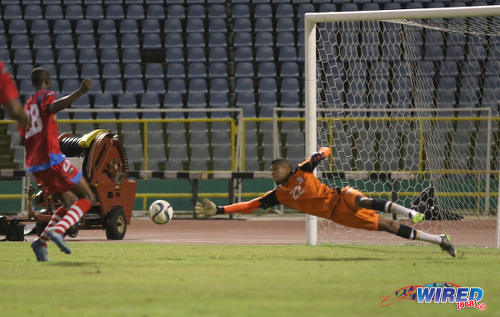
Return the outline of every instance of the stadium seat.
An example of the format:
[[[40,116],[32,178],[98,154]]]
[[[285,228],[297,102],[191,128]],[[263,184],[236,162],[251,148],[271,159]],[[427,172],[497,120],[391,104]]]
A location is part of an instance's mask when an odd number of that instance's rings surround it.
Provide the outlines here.
[[[248,46],[252,46],[252,37],[251,32],[237,32],[234,36],[233,44],[235,47]]]
[[[45,11],[44,18],[47,20],[56,20],[63,19],[64,17],[63,13],[62,6],[58,5],[46,5],[45,7]],[[69,22],[68,20],[64,20],[64,21],[68,21]]]
[[[147,80],[146,89],[146,91],[149,93],[160,94],[165,94],[166,92],[165,87],[165,83],[163,79],[155,78],[154,78]]]
[[[233,20],[233,28],[234,32],[250,32],[252,31],[252,27],[251,20],[248,18],[236,18],[234,19]]]
[[[273,62],[274,60],[274,52],[272,47],[257,47],[255,53],[255,61],[258,62]]]
[[[257,18],[256,17],[255,22],[254,32],[272,32],[274,31],[273,27],[273,23],[271,18]],[[249,31],[251,31],[251,26],[250,29]]]
[[[297,79],[298,78],[292,77],[294,78],[284,78],[281,83],[280,93],[281,92],[299,92],[299,83]]]
[[[264,46],[268,47],[273,45],[274,44],[272,32],[256,32],[255,35],[255,46],[257,47]]]
[[[259,109],[259,117],[272,117],[273,115],[273,109],[278,106],[278,102],[276,93],[267,91],[268,92],[261,92],[258,97],[258,104],[257,108]]]
[[[220,92],[227,93],[229,92],[229,88],[227,79],[225,78],[214,78],[210,80],[210,92]]]
[[[235,84],[235,91],[236,93],[243,92],[254,92],[254,88],[253,79],[249,78],[241,77],[243,78],[237,78]]]
[[[248,4],[235,4],[232,9],[232,15],[233,19],[236,18],[250,18],[250,9]]]
[[[225,20],[222,18],[210,18],[208,22],[208,32],[217,32],[226,33],[227,31],[227,26]]]
[[[112,5],[108,5],[106,11],[106,19],[119,20],[121,20],[125,18],[125,17],[122,5],[114,4],[110,4]]]
[[[204,23],[202,19],[200,18],[188,18],[186,21],[186,29],[185,29],[187,33],[194,32],[201,32],[201,33],[205,31]]]
[[[70,79],[70,78],[74,79],[78,79],[79,77],[77,68],[75,64],[62,64],[60,67],[59,74],[58,78],[61,79]]]
[[[129,19],[124,19],[119,22],[119,31],[121,34],[132,33],[136,34],[140,31],[138,31],[138,27],[136,21],[137,20]]]
[[[91,4],[86,7],[85,14],[85,18],[88,19],[95,21],[100,21],[98,20],[104,19],[104,12],[103,7],[99,4]]]
[[[236,94],[236,103],[239,107],[243,108],[243,112],[245,117],[254,117],[256,116],[255,103],[255,96],[253,92],[241,92]]]
[[[276,8],[275,9],[275,18],[295,18],[293,6],[294,5],[286,3],[288,4],[277,4]]]
[[[145,90],[144,91],[144,86],[142,80],[143,79],[133,78],[131,79],[127,79],[125,85],[125,92],[129,93],[138,94],[143,94]]]
[[[179,93],[175,93],[167,92],[169,93],[165,94],[164,107],[170,109],[181,109],[183,108],[182,95]],[[184,113],[180,111],[175,111],[177,112],[170,112],[166,113],[165,117],[168,118],[184,118]],[[184,135],[184,131],[182,134]]]
[[[226,17],[226,9],[224,5],[222,4],[209,4],[208,8],[208,12],[207,14],[209,22],[210,20],[220,18],[225,19]]]
[[[140,48],[139,39],[137,35],[138,34],[128,33],[121,36],[121,43],[120,47],[123,49],[134,48]]]
[[[71,4],[69,5],[67,5],[65,9],[65,18],[71,20],[78,20],[83,19],[83,10],[81,5]]]
[[[159,78],[163,79],[165,77],[163,72],[163,68],[162,64],[156,63],[147,63],[145,68],[145,72],[144,76],[146,79],[155,78]]]
[[[127,19],[141,20],[145,18],[144,8],[141,2],[141,5],[139,5],[133,4],[128,6],[127,9],[126,15]]]
[[[159,21],[155,19],[146,19],[148,20],[143,20],[142,27],[142,32],[143,34],[148,33],[160,33],[160,30]]]
[[[183,5],[177,4],[169,4],[171,5],[167,5],[167,17],[168,19],[172,18],[179,19],[185,19],[185,10]]]
[[[209,33],[208,36],[208,47],[226,47],[227,45],[227,38],[225,33]]]
[[[251,47],[242,46],[240,47],[236,47],[234,51],[234,61],[237,62],[248,62],[253,61],[253,51]]]
[[[28,49],[30,48],[30,44],[28,36],[25,34],[16,34],[12,36],[10,48],[13,49]]]
[[[77,46],[75,46],[79,49],[88,48],[95,48],[96,46],[95,40],[93,34],[82,34],[78,36],[77,41]]]
[[[211,92],[209,95],[209,107],[214,109],[221,108],[229,108],[229,102],[227,93],[221,92]],[[212,118],[225,118],[229,116],[228,112],[221,111],[219,112],[211,112],[210,114]]]
[[[199,93],[197,92],[207,93],[208,91],[206,79],[202,78],[193,78],[189,80],[188,89],[189,93],[194,92]]]
[[[161,104],[160,101],[159,96],[157,93],[151,92],[147,92],[141,96],[141,107],[144,108],[151,108],[149,109],[161,108]],[[135,97],[133,94],[132,97],[133,95],[135,99]]]
[[[208,75],[211,78],[219,78],[221,77],[226,78],[227,76],[227,71],[226,64],[222,62],[214,62],[209,64]]]
[[[167,84],[168,90],[167,88],[168,93],[173,93],[184,94],[187,92],[185,80],[180,78],[176,78],[168,80],[168,86]]]
[[[16,75],[15,77],[17,80],[22,79],[30,79],[31,77],[31,72],[33,69],[33,65],[31,64],[20,64],[22,65],[18,65]]]
[[[72,31],[71,25],[69,20],[65,20],[57,19],[59,20],[55,20],[53,26],[52,30],[52,34],[57,35],[57,36],[61,34],[69,35],[73,32]]]
[[[253,63],[247,62],[237,62],[236,65],[235,76],[238,77],[253,77],[254,75]]]
[[[167,68],[166,75],[167,73],[167,78],[185,78],[185,71],[184,64],[182,63],[171,63],[167,64]]]
[[[120,65],[117,63],[107,63],[102,65],[102,78],[105,79],[121,79],[121,72]]]
[[[7,65],[9,65],[11,63],[10,52],[9,54],[9,49],[0,48],[0,60],[1,60]]]
[[[205,42],[203,33],[193,32],[189,33],[187,33],[186,45],[188,48],[191,47],[205,47]],[[218,33],[213,33],[216,34],[220,34]]]
[[[23,20],[11,20],[9,23],[9,28],[8,30],[9,34],[14,35],[23,34],[27,34],[28,32],[26,25],[26,22]]]
[[[276,79],[274,78],[261,78],[258,83],[258,87],[257,91],[260,93],[261,92],[277,92],[277,88]]]
[[[155,33],[149,33],[143,35],[143,41],[142,48],[145,49],[161,49],[162,47],[161,39],[159,34]]]
[[[209,62],[227,62],[228,58],[226,48],[224,47],[210,47],[209,50],[209,54],[208,58]]]
[[[187,7],[187,11],[186,16],[188,20],[194,18],[205,19],[205,8],[204,6],[200,4],[196,4],[188,3]]]
[[[22,10],[20,5],[9,4],[4,7],[3,8],[3,18],[4,20],[8,20],[23,19],[23,17]]]
[[[120,79],[109,79],[105,80],[104,88],[104,92],[111,94],[119,94],[124,92],[123,89],[122,83]]]
[[[276,70],[276,66],[274,62],[262,62],[258,64],[257,75],[259,77],[276,77],[277,73]]]
[[[195,62],[202,62],[202,63],[206,62],[205,51],[205,49],[201,47],[189,47],[187,50],[187,61],[188,63]]]
[[[47,20],[43,20],[39,19],[41,20],[35,20],[31,21],[30,33],[33,35],[43,34],[47,34],[47,36],[50,32],[48,22]]]
[[[124,48],[123,51],[122,61],[124,64],[133,62],[131,63],[141,62],[141,59],[139,51],[137,48]]]
[[[164,32],[167,33],[182,33],[183,31],[182,27],[181,20],[177,18],[169,18],[164,21]]]
[[[288,47],[283,47],[279,48],[278,55],[278,60],[280,63],[285,62],[296,62],[297,60],[297,53],[296,48],[291,46],[286,46]]]
[[[146,13],[147,19],[151,19],[164,20],[165,18],[165,14],[163,6],[164,5],[150,4],[147,7]],[[163,0],[162,3],[163,4]]]
[[[77,20],[75,24],[75,32],[78,34],[93,34],[94,32],[93,22],[91,20],[85,19],[80,19],[82,20]]]
[[[295,30],[295,25],[292,18],[278,18],[276,22],[276,26],[275,31],[278,32],[294,32]]]
[[[21,48],[23,49],[15,49],[14,52],[13,58],[12,60],[14,64],[32,63],[33,61],[32,57],[31,50],[26,48]]]
[[[140,78],[139,79],[143,77],[142,72],[142,68],[140,64],[138,63],[129,63],[124,65],[123,76],[124,79],[136,78]]]
[[[99,69],[96,63],[87,63],[81,65],[81,78],[100,78]]]

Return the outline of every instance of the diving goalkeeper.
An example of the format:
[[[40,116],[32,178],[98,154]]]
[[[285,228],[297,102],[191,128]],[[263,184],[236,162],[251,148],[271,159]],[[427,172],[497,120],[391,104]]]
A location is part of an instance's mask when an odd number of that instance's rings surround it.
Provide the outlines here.
[[[271,171],[273,180],[279,187],[266,193],[262,196],[246,202],[242,202],[224,206],[217,206],[211,201],[206,199],[202,202],[197,202],[195,206],[196,215],[201,218],[211,217],[217,214],[248,213],[259,208],[264,209],[281,204],[308,214],[328,219],[349,227],[374,231],[385,231],[410,240],[420,240],[439,245],[443,251],[447,252],[455,258],[455,251],[447,234],[437,235],[426,233],[384,217],[380,217],[376,211],[397,213],[410,219],[414,224],[423,220],[425,215],[387,200],[367,197],[361,192],[349,186],[341,188],[333,188],[326,185],[314,176],[313,171],[320,161],[328,157],[332,151],[327,147],[322,147],[308,159],[299,164],[294,171],[289,162],[283,159],[274,160],[271,164]]]

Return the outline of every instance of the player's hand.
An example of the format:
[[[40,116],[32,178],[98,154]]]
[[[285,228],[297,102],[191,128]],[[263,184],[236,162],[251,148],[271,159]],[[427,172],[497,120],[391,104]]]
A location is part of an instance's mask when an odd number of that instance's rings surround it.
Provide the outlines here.
[[[81,83],[80,87],[80,91],[83,95],[84,94],[88,93],[91,89],[93,85],[93,83],[91,79],[89,78],[85,78]]]
[[[217,210],[217,208],[215,204],[211,201],[207,199],[205,199],[201,202],[196,202],[195,207],[195,212],[197,217],[200,218],[205,218],[210,217],[216,214]]]
[[[324,159],[329,156],[331,152],[330,148],[326,147],[321,147],[318,152],[314,153],[311,157],[311,161],[313,162],[317,162]]]

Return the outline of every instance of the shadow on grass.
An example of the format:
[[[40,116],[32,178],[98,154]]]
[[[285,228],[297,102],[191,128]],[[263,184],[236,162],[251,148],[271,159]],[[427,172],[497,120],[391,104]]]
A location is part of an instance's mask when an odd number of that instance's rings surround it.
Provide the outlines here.
[[[388,260],[383,258],[363,257],[353,257],[335,258],[320,257],[316,258],[301,259],[304,261],[308,261],[327,262],[349,262],[368,261],[384,261]]]
[[[93,262],[50,262],[49,261],[50,265],[56,266],[67,267],[81,267],[94,266],[97,264]]]

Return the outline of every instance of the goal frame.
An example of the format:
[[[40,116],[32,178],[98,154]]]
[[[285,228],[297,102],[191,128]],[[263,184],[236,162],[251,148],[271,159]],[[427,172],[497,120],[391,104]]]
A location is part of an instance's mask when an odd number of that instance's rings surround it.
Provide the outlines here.
[[[305,29],[304,36],[305,70],[304,68],[305,84],[305,152],[308,156],[317,151],[317,113],[316,84],[316,24],[323,22],[369,21],[403,19],[446,18],[473,17],[500,15],[500,5],[489,5],[488,6],[441,8],[417,9],[366,11],[334,12],[305,13],[304,18]],[[306,244],[313,245],[317,245],[318,241],[317,217],[306,214]],[[500,247],[500,181],[499,183],[498,194],[496,239],[496,247]]]

